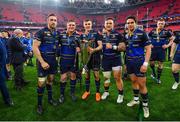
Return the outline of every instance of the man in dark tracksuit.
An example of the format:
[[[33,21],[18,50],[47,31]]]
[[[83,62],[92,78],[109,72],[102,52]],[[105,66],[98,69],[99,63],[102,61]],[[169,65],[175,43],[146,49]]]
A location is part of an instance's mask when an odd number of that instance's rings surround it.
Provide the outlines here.
[[[38,104],[37,108],[37,112],[38,114],[42,114],[43,113],[42,102],[44,91],[46,85],[46,87],[48,94],[48,103],[51,105],[56,106],[57,104],[57,103],[54,99],[53,101],[52,92],[52,86],[54,78],[54,74],[58,73],[57,72],[57,66],[56,55],[58,43],[58,39],[59,33],[56,29],[57,23],[57,18],[55,14],[50,14],[47,19],[47,27],[44,28],[38,31],[35,35],[35,39],[33,42],[33,51],[37,59],[38,78],[37,95],[38,93],[37,104]]]
[[[23,31],[19,29],[16,29],[14,32],[15,36],[13,37],[9,40],[9,45],[8,43],[9,48],[11,51],[11,57],[10,61],[13,66],[14,72],[15,73],[14,76],[15,86],[16,90],[21,90],[22,88],[26,83],[26,82],[23,77],[24,76],[23,73],[23,67],[25,59],[24,56],[24,46],[21,42],[21,40],[20,40],[23,35]]]
[[[5,72],[6,60],[7,56],[6,49],[3,43],[2,42],[0,37],[0,88],[3,98],[3,99],[5,103],[6,104],[10,106],[13,106],[13,103],[11,99],[6,85],[5,78]]]

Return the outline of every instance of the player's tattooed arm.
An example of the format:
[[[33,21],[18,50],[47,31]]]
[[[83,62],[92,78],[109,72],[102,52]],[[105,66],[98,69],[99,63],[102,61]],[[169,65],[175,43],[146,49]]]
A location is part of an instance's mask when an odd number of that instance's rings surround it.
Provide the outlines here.
[[[98,51],[102,50],[103,45],[102,47],[102,41],[97,41],[98,45],[99,46],[93,49],[93,53]]]
[[[171,36],[169,39],[169,43],[162,46],[164,50],[165,49],[169,47],[173,44],[174,38],[174,36]]]

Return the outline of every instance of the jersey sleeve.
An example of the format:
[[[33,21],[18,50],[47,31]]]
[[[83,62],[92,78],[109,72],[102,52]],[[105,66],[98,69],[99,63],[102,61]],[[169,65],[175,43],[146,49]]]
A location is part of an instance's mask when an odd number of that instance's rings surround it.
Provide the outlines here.
[[[173,34],[170,30],[169,32],[168,30],[167,35],[169,38],[173,36]]]
[[[118,35],[118,39],[119,43],[120,43],[124,42],[125,44],[125,40],[124,37],[120,32]]]
[[[80,47],[80,35],[78,33],[75,37],[75,43],[76,47]]]
[[[150,31],[148,35],[150,37],[152,37],[152,31]]]
[[[103,35],[99,33],[98,34],[98,40],[103,41]]]
[[[42,41],[43,39],[43,31],[41,30],[37,32],[36,31],[34,38],[35,39],[39,41]]]
[[[102,42],[102,39],[100,33],[97,32],[96,37],[97,42],[100,41]]]
[[[145,32],[143,32],[142,39],[142,40],[144,44],[144,46],[150,45],[151,43],[151,42],[148,36]]]

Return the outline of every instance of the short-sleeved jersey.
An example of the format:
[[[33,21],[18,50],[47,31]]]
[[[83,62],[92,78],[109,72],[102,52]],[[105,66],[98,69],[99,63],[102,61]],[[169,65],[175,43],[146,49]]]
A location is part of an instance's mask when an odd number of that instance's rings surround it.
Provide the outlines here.
[[[169,38],[173,36],[172,32],[171,32],[167,30],[163,29],[158,33],[157,33],[156,29],[154,29],[149,33],[149,37],[151,40],[151,42],[154,47],[161,47],[161,49],[164,44],[168,44],[168,42]]]
[[[48,54],[57,53],[58,43],[59,45],[59,38],[60,40],[59,35],[60,35],[59,31],[56,30],[52,31],[50,30],[46,27],[40,30],[36,33],[34,38],[39,41],[41,42],[41,43],[39,47],[40,52],[44,54]]]
[[[174,41],[177,45],[176,51],[180,52],[180,31],[176,31],[175,34],[175,40]]]
[[[75,32],[71,35],[70,36],[66,33],[68,32],[64,32],[60,34],[60,45],[61,43],[60,54],[61,58],[66,59],[73,59],[75,55],[76,51],[76,47],[80,47],[79,43],[80,35]]]
[[[139,29],[135,29],[132,35],[131,36],[127,34],[125,35],[126,45],[127,43],[126,54],[127,58],[133,58],[140,57],[144,57],[144,47],[151,44],[150,40],[148,38],[147,34],[143,31]]]
[[[117,51],[112,49],[106,49],[106,44],[109,43],[113,46],[115,45],[118,46],[120,42],[121,43],[124,42],[124,39],[122,35],[116,31],[114,30],[112,30],[108,36],[106,33],[102,33],[102,35],[100,39],[101,40],[102,40],[103,47],[102,52],[103,52],[103,56],[109,57],[113,58],[111,57],[119,57],[120,55],[121,54]]]

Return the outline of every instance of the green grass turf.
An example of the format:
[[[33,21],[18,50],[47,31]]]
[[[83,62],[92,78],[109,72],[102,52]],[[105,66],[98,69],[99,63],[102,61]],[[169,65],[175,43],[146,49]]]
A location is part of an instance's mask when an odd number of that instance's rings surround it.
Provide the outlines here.
[[[81,95],[83,94],[85,87],[84,82],[82,82],[83,85],[81,89],[79,84],[77,84],[76,91],[78,97],[78,101],[74,103],[71,100],[69,94],[70,90],[69,89],[69,84],[67,85],[66,90],[66,96],[65,103],[61,104],[56,107],[50,106],[47,102],[47,91],[43,98],[43,105],[45,110],[43,115],[39,116],[36,112],[37,96],[36,92],[37,80],[36,67],[29,67],[25,66],[25,79],[31,82],[21,91],[16,91],[13,87],[13,81],[7,81],[7,83],[10,93],[15,104],[15,107],[8,107],[4,105],[0,95],[1,102],[0,100],[0,120],[44,120],[84,120],[88,121],[95,120],[115,120],[113,121],[125,120],[132,121],[137,120],[138,116],[138,106],[130,108],[125,105],[131,100],[133,96],[132,91],[131,84],[129,80],[124,81],[124,102],[121,104],[117,104],[116,101],[118,93],[113,78],[112,79],[112,84],[110,88],[110,96],[107,100],[98,102],[98,104],[95,100],[95,87],[93,77],[91,79],[91,94],[89,98],[85,101],[81,100]],[[171,72],[171,68],[165,68],[163,71],[161,79],[162,79],[162,84],[158,85],[150,78],[150,69],[148,69],[147,85],[149,93],[150,118],[143,120],[180,120],[180,89],[174,90],[176,91],[171,90],[171,87],[174,82]],[[53,95],[57,100],[60,94],[59,91],[59,83],[56,82],[53,86]],[[103,91],[103,79],[101,73],[101,94]],[[165,63],[165,67],[170,67],[170,63]],[[58,81],[59,77],[57,74],[56,81]]]

